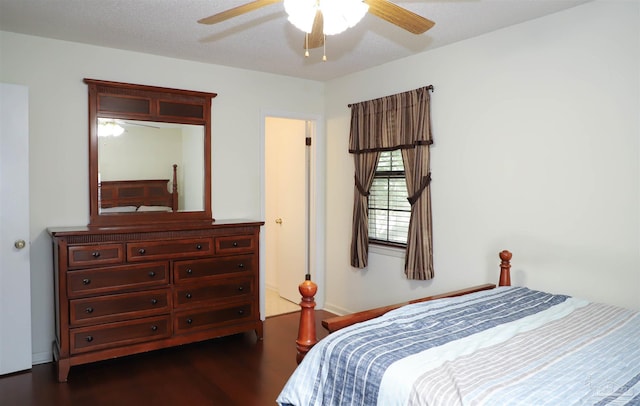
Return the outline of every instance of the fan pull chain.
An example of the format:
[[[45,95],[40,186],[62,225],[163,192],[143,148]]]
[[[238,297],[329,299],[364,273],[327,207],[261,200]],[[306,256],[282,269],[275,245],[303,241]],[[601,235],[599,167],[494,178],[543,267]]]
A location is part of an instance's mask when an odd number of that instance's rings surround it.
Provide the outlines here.
[[[326,52],[326,35],[323,35],[323,62],[325,62],[327,61]]]
[[[305,33],[305,57],[309,57],[308,42],[309,34],[307,33]]]

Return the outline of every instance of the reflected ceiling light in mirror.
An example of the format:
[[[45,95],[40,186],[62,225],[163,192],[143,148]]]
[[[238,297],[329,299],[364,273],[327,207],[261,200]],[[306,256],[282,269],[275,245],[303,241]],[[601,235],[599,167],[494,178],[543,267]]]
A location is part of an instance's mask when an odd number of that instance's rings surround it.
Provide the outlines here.
[[[334,35],[342,32],[358,23],[364,16],[367,12],[369,6],[361,0],[284,0],[284,7],[290,22],[299,29],[307,33],[311,33],[317,10],[321,12],[323,19],[323,33],[326,35]]]
[[[125,129],[113,120],[102,119],[98,118],[98,136],[101,137],[115,136],[119,136],[124,133]]]

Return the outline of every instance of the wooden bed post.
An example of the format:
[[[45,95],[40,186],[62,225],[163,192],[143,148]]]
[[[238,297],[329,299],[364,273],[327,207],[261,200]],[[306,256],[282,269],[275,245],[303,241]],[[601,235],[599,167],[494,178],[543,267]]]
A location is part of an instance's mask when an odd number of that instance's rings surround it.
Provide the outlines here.
[[[500,269],[501,269],[499,282],[499,286],[511,286],[510,273],[510,267],[511,269],[510,261],[512,257],[512,253],[506,250],[502,250],[499,254],[501,260]]]
[[[317,291],[317,285],[310,280],[310,275],[306,273],[304,282],[299,285],[299,291],[302,296],[302,300],[300,304],[301,310],[298,337],[296,341],[297,354],[296,359],[298,365],[307,353],[317,342],[316,330],[315,313],[314,309],[316,304],[314,298]]]
[[[177,177],[177,164],[173,164],[173,174],[172,195],[172,209],[174,212],[178,211],[178,198]]]

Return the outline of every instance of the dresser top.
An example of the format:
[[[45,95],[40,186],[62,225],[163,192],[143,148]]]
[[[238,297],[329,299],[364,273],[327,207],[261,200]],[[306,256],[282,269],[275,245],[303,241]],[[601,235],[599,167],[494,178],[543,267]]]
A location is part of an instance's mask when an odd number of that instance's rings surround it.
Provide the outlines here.
[[[183,222],[171,223],[141,225],[123,226],[101,227],[80,226],[60,227],[51,227],[47,228],[48,233],[54,237],[62,237],[66,235],[93,234],[135,233],[146,232],[171,231],[204,230],[209,230],[239,227],[259,227],[264,225],[264,221],[244,219],[231,219],[219,220],[217,219],[212,222],[201,222],[187,223]]]

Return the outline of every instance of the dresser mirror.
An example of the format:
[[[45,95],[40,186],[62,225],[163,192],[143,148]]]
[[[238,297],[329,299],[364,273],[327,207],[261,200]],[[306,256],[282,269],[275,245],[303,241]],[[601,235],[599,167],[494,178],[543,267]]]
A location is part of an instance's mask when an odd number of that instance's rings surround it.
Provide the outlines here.
[[[211,101],[216,94],[158,87],[84,79],[89,88],[89,122],[90,226],[117,226],[196,222],[212,222],[210,173],[211,149],[210,132]]]

